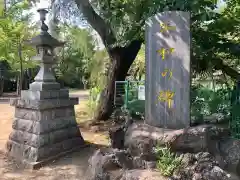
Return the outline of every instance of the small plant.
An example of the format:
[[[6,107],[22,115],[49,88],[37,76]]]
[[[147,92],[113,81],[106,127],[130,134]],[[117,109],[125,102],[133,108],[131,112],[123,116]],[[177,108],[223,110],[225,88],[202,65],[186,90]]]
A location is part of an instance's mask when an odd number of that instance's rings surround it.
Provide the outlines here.
[[[93,117],[98,105],[99,100],[100,96],[101,89],[98,87],[94,87],[90,89],[90,94],[89,99],[87,104],[89,113],[90,116]]]
[[[182,164],[182,160],[180,156],[179,158],[176,154],[172,153],[169,147],[164,147],[158,146],[155,148],[155,152],[157,156],[157,169],[159,169],[161,173],[165,176],[171,176],[175,170],[179,169],[180,168]]]

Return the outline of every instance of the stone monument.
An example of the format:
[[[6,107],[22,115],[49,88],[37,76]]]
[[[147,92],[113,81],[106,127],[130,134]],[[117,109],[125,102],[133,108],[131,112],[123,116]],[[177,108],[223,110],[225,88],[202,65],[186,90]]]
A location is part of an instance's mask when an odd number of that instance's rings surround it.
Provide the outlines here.
[[[78,98],[69,98],[69,91],[66,89],[60,89],[60,84],[56,82],[54,74],[52,70],[52,65],[54,64],[53,49],[64,44],[53,38],[48,32],[48,27],[44,22],[47,11],[44,9],[39,9],[40,17],[42,23],[41,28],[41,33],[30,40],[30,44],[36,46],[37,54],[33,59],[40,61],[40,69],[29,89],[21,92],[21,98],[11,100],[11,105],[15,107],[15,115],[12,127],[13,129],[9,137],[7,144],[7,151],[9,156],[12,157],[28,168],[37,168],[41,165],[49,161],[74,150],[84,145],[84,141],[81,135],[81,133],[77,125],[75,116],[74,105],[78,103]]]
[[[145,88],[146,98],[145,109],[146,123],[153,126],[176,129],[185,128],[190,126],[190,12],[174,11],[169,11],[157,14],[146,21],[145,37],[146,39],[146,77]]]

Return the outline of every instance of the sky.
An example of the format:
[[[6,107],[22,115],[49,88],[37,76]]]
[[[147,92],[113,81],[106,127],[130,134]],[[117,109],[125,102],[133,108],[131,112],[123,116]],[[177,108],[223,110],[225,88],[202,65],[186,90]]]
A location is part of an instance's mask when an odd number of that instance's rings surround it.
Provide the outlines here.
[[[39,18],[39,13],[37,13],[37,10],[40,8],[48,8],[50,5],[49,0],[40,0],[40,2],[35,4],[37,5],[31,9],[31,12],[34,14],[33,17],[32,21],[35,22],[39,21],[40,17]],[[96,48],[103,49],[104,49],[104,45],[102,43],[100,36],[95,32],[94,32],[93,36],[95,40],[96,38],[97,42]],[[49,12],[46,16],[46,23],[48,26],[49,20]],[[80,25],[79,27],[81,28],[85,28],[84,27]]]
[[[42,8],[48,8],[49,6],[49,1],[47,0],[40,0],[40,2],[36,4],[36,6],[31,9],[31,12],[35,15],[33,17],[33,21],[39,21],[40,17],[39,18],[39,13],[37,13],[37,9]],[[48,23],[48,15],[50,14],[47,14],[46,20]]]

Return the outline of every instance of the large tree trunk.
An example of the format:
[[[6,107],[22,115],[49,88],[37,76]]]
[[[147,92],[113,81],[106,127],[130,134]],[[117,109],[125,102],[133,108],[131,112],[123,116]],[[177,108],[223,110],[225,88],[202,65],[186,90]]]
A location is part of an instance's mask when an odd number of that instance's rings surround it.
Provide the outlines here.
[[[115,88],[115,81],[124,81],[128,72],[128,71],[141,47],[142,42],[140,41],[133,41],[129,46],[121,48],[115,48],[108,51],[111,58],[111,69],[108,75],[107,85],[105,90],[104,91],[101,95],[99,104],[98,111],[95,116],[95,120],[107,120],[111,114],[113,109],[114,92]]]
[[[75,0],[76,3],[81,12],[85,17],[88,22],[97,32],[100,36],[108,52],[111,59],[111,66],[112,64],[111,70],[108,75],[107,87],[102,94],[100,98],[100,102],[99,104],[98,111],[95,116],[95,120],[106,120],[111,114],[113,109],[114,89],[115,80],[116,81],[124,80],[130,67],[134,60],[141,46],[142,41],[135,40],[131,42],[128,46],[124,47],[117,47],[113,48],[117,41],[113,31],[110,24],[108,23],[100,16],[96,13],[89,0]]]

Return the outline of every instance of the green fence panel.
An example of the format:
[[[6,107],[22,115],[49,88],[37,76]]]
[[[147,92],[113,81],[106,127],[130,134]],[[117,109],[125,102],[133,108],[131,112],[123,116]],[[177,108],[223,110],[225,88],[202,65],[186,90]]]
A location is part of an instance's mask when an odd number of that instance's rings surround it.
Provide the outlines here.
[[[240,139],[240,96],[239,98],[240,94],[240,89],[236,89],[231,92],[233,93],[231,97],[232,101],[232,117],[229,125],[231,132],[232,137],[238,139]]]
[[[139,85],[144,85],[145,81],[116,81],[115,84],[115,89],[114,104],[116,108],[124,107],[125,109],[132,110],[133,108],[144,109],[140,111],[144,111],[145,103],[145,101],[139,100],[138,99],[138,91]]]

